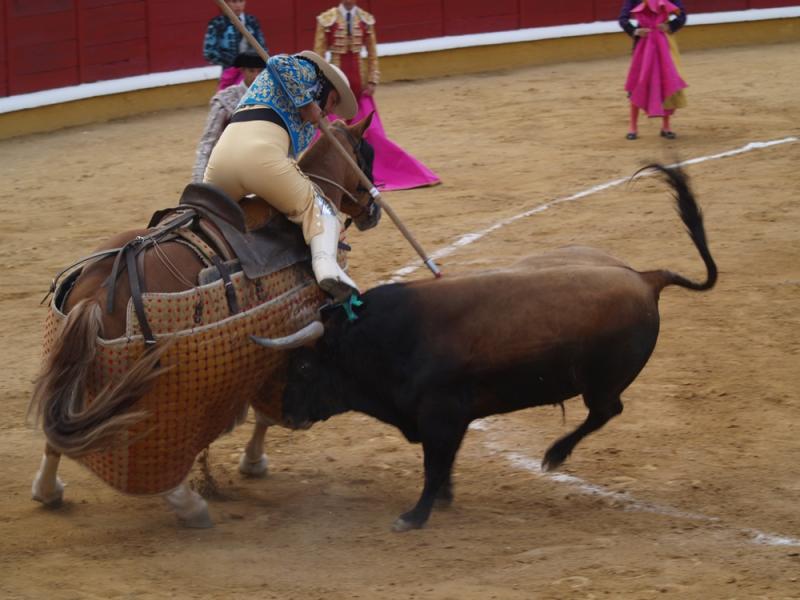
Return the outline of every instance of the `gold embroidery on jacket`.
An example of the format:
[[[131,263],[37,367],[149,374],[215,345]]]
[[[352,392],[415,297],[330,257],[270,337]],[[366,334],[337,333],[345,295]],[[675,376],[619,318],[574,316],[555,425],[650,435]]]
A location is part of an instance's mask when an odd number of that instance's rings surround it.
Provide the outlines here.
[[[352,52],[360,54],[362,47],[366,49],[367,58],[360,59],[362,82],[379,83],[380,74],[378,65],[377,42],[374,16],[360,8],[356,6],[354,17],[351,24],[352,35],[348,37],[346,20],[337,6],[318,15],[315,37],[314,51],[322,56],[330,51],[330,62],[339,67],[341,63],[341,55]]]

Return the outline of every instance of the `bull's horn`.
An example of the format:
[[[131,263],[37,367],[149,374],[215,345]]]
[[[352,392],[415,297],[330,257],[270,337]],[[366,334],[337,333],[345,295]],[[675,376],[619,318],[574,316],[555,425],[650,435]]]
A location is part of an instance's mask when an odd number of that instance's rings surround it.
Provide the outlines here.
[[[286,350],[300,347],[321,337],[324,333],[324,325],[318,321],[313,321],[312,323],[294,333],[284,337],[278,338],[267,338],[255,336],[250,336],[254,342],[264,347],[281,350]]]

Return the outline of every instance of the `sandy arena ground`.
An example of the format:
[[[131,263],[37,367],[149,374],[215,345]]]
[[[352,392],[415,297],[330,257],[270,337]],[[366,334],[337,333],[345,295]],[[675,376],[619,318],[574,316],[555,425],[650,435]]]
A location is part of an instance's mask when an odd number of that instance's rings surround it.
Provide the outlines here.
[[[421,450],[406,443],[395,430],[361,415],[344,415],[299,434],[276,428],[267,435],[271,474],[264,481],[240,478],[235,465],[252,427],[246,425],[212,445],[213,472],[225,497],[209,502],[216,529],[182,530],[159,498],[123,497],[69,459],[59,473],[68,484],[63,508],[48,511],[30,500],[30,482],[39,462],[44,439],[24,425],[24,414],[39,359],[43,307],[38,304],[54,273],[110,234],[145,222],[155,209],[174,204],[188,178],[206,111],[197,108],[0,142],[0,243],[2,337],[0,387],[5,413],[0,430],[0,598],[83,598],[370,599],[758,598],[800,598],[800,397],[796,388],[800,359],[800,143],[795,140],[689,166],[720,273],[718,287],[704,295],[672,287],[661,296],[662,332],[654,357],[625,395],[625,412],[579,446],[558,477],[541,476],[535,468],[548,444],[585,418],[581,401],[567,402],[565,423],[558,408],[538,408],[489,420],[469,433],[456,467],[456,502],[450,510],[434,512],[426,530],[394,535],[388,528],[395,517],[415,503],[421,484]],[[646,161],[707,157],[757,142],[800,136],[796,78],[799,44],[688,53],[683,58],[691,105],[674,119],[677,141],[658,138],[658,122],[643,120],[640,141],[625,141],[627,109],[622,87],[627,63],[623,58],[384,86],[378,98],[389,134],[440,173],[445,185],[386,196],[429,252],[548,202],[627,176]],[[575,242],[605,248],[640,269],[665,267],[700,279],[703,265],[675,214],[664,185],[651,178],[553,205],[457,248],[439,262],[448,274],[508,264],[519,257]],[[353,277],[367,288],[417,260],[387,218],[376,231],[351,234]]]

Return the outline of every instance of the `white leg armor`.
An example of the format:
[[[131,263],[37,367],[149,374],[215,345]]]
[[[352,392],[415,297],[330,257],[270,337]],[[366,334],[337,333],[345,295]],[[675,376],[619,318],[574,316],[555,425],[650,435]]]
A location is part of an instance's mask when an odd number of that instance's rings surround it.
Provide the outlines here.
[[[57,476],[57,471],[61,455],[47,447],[39,469],[32,484],[32,498],[48,507],[56,507],[60,505],[63,498],[64,484]]]
[[[321,196],[315,196],[314,201],[318,203],[320,216],[320,221],[323,231],[309,241],[312,257],[312,267],[319,286],[337,302],[345,300],[352,292],[358,293],[357,286],[340,267],[337,261],[337,257],[340,229],[341,225],[333,208]]]
[[[196,492],[190,489],[187,483],[184,482],[173,490],[163,496],[168,505],[172,508],[182,525],[189,528],[210,528],[214,526],[213,522],[210,517],[206,501]]]
[[[241,456],[239,464],[239,472],[250,477],[266,477],[268,469],[268,459],[264,451],[264,440],[268,428],[273,422],[262,414],[258,410],[254,409],[256,423],[251,438],[246,447],[244,452]]]

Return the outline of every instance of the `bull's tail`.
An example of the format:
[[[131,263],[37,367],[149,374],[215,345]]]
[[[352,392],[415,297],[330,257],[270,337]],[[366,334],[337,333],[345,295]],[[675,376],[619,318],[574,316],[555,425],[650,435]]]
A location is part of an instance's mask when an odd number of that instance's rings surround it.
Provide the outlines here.
[[[660,164],[651,164],[638,171],[654,170],[663,174],[666,180],[672,188],[679,215],[704,262],[707,270],[706,280],[702,282],[695,282],[675,273],[668,271],[656,271],[642,274],[651,276],[655,279],[654,283],[659,290],[671,284],[698,291],[704,291],[713,288],[717,279],[717,268],[708,248],[702,213],[689,186],[689,179],[685,172],[678,167],[666,167]]]
[[[147,353],[117,382],[104,388],[87,406],[86,380],[96,354],[97,338],[101,328],[101,308],[95,300],[83,300],[70,311],[58,338],[48,355],[35,385],[28,413],[42,427],[50,446],[60,453],[76,458],[91,452],[123,443],[122,432],[146,416],[143,412],[130,410],[134,403],[146,393],[152,383],[165,370],[156,366],[165,348],[161,347]]]

